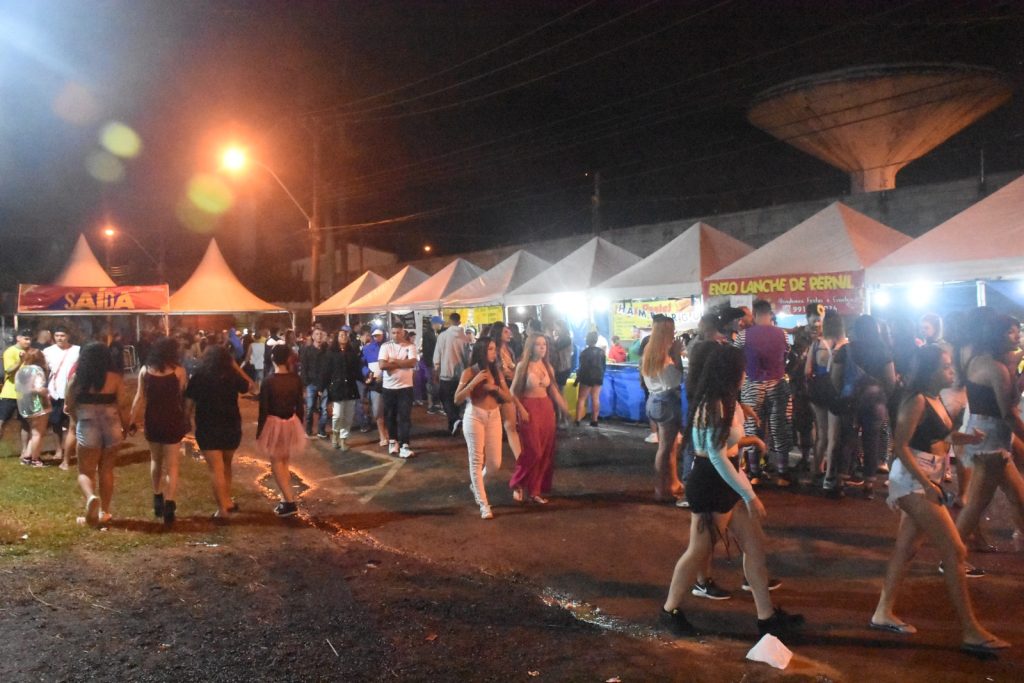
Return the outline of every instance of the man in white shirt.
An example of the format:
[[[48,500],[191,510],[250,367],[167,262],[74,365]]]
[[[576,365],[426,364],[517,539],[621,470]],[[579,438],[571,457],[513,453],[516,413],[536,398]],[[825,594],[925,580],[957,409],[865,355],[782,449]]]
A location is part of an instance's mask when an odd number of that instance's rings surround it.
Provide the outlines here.
[[[409,445],[411,422],[411,413],[414,396],[414,371],[419,359],[416,347],[409,339],[402,323],[397,323],[392,326],[391,339],[380,347],[378,363],[382,373],[382,399],[384,416],[389,436],[388,453],[403,458],[409,458],[415,455]]]
[[[60,468],[66,470],[69,466],[70,452],[74,447],[74,439],[69,439],[65,447],[65,437],[69,424],[69,418],[64,412],[64,406],[67,386],[71,373],[76,366],[79,358],[80,346],[71,344],[68,328],[58,325],[53,332],[54,344],[45,348],[43,352],[50,373],[47,387],[53,408],[49,416],[49,424],[57,438],[56,456],[61,458]]]
[[[457,435],[460,425],[459,412],[454,399],[459,379],[464,368],[466,349],[470,341],[461,324],[461,317],[456,311],[449,315],[449,326],[438,335],[433,357],[434,371],[439,383],[439,397],[448,419],[448,430],[453,435]]]

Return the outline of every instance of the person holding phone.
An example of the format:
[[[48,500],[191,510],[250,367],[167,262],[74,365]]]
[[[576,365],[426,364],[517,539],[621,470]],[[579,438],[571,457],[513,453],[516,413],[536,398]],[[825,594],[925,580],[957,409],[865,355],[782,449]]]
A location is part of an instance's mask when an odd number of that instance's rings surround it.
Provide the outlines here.
[[[484,480],[486,472],[494,473],[500,469],[502,456],[502,430],[501,405],[513,403],[513,399],[497,363],[496,341],[488,337],[483,337],[473,345],[470,367],[462,372],[455,395],[456,404],[466,401],[466,405],[462,424],[464,437],[467,443],[469,462],[470,488],[479,507],[482,519],[492,519],[493,515],[486,492]]]
[[[946,507],[946,496],[940,484],[949,464],[949,443],[978,444],[984,440],[984,434],[974,428],[968,433],[953,432],[953,422],[939,397],[941,390],[953,385],[954,371],[950,354],[939,346],[925,346],[915,352],[912,374],[899,407],[895,436],[895,460],[890,471],[888,504],[901,512],[895,547],[888,566],[881,596],[869,623],[870,628],[900,634],[914,634],[916,629],[896,616],[893,607],[907,565],[913,557],[922,538],[926,536],[938,547],[943,556],[944,575],[948,591],[960,622],[962,636],[961,649],[973,653],[986,653],[1010,647],[1008,643],[983,628],[975,616],[966,585],[966,549]]]

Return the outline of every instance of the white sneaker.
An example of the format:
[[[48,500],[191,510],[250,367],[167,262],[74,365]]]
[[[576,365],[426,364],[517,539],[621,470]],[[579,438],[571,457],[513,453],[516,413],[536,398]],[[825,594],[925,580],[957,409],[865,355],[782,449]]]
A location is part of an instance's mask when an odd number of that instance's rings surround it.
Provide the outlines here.
[[[481,519],[488,520],[493,519],[494,516],[491,509],[488,505],[481,505],[480,507]]]
[[[397,442],[393,440],[389,440],[387,446],[388,444],[388,454],[393,455],[397,455],[399,452],[399,446]]]
[[[415,456],[415,452],[410,448],[408,444],[402,444],[401,448],[398,452],[399,457],[405,459],[411,458]]]
[[[655,444],[659,443],[659,439],[657,433],[651,433],[643,440],[647,443]]]

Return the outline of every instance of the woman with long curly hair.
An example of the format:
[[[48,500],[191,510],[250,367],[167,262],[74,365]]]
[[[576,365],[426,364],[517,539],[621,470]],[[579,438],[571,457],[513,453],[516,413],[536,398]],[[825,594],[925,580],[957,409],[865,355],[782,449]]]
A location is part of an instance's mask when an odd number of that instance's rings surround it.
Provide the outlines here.
[[[678,473],[678,450],[677,438],[682,428],[681,388],[684,376],[681,358],[681,343],[675,339],[675,322],[665,315],[654,320],[650,337],[644,350],[640,366],[640,374],[650,394],[646,404],[647,416],[657,424],[658,444],[654,465],[656,476],[654,496],[657,502],[674,502],[684,496],[684,487]]]
[[[529,335],[526,341],[523,356],[517,366],[512,385],[512,394],[518,401],[518,429],[523,451],[516,463],[516,467],[509,484],[513,491],[513,497],[518,503],[527,500],[540,504],[549,502],[543,496],[551,490],[556,440],[556,411],[561,410],[564,415],[568,415],[568,408],[559,390],[554,370],[549,360],[548,339],[540,334]]]
[[[765,445],[757,436],[744,436],[744,415],[738,404],[740,388],[744,378],[745,358],[741,349],[719,345],[711,350],[703,366],[690,409],[695,458],[687,493],[692,515],[688,547],[675,566],[668,595],[661,612],[662,620],[672,632],[681,635],[693,633],[693,629],[680,608],[683,597],[689,591],[712,553],[716,539],[726,539],[726,529],[736,538],[743,555],[743,568],[754,597],[759,633],[780,636],[803,624],[803,616],[788,613],[772,605],[765,562],[765,540],[762,525],[766,512],[745,474],[737,468],[739,448],[750,446],[764,453]]]
[[[497,321],[490,326],[489,335],[496,345],[496,361],[499,369],[504,378],[507,387],[512,385],[517,364],[517,356],[512,344],[514,326],[508,326],[502,321]],[[518,433],[517,422],[518,407],[513,400],[500,405],[501,416],[506,436],[514,458],[518,459],[522,449]]]
[[[82,348],[76,367],[67,387],[65,409],[75,422],[75,432],[78,449],[78,483],[86,499],[85,521],[90,524],[102,523],[110,520],[117,449],[129,428],[129,417],[122,374],[111,369],[109,350],[105,344],[93,341]]]
[[[184,412],[184,392],[187,382],[186,370],[180,364],[178,340],[171,337],[163,337],[154,344],[138,377],[138,389],[132,405],[132,424],[136,422],[140,413],[144,418],[144,431],[150,450],[154,516],[161,517],[167,526],[175,522],[180,442],[190,428]]]

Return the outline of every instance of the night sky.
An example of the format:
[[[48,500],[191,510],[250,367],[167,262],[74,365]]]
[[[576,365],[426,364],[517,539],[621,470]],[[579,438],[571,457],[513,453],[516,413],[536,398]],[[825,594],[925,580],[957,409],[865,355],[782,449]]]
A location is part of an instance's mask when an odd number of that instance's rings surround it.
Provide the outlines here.
[[[0,4],[0,288],[53,277],[70,248],[71,236],[85,230],[103,258],[98,227],[108,220],[133,236],[153,255],[165,254],[172,286],[180,284],[196,263],[211,233],[229,245],[256,242],[262,263],[281,262],[308,253],[304,219],[268,176],[256,169],[237,179],[217,175],[218,151],[229,142],[238,142],[278,173],[304,206],[311,208],[314,171],[319,173],[325,223],[343,227],[338,234],[414,258],[427,243],[441,254],[589,231],[592,171],[601,171],[604,225],[618,227],[844,193],[849,187],[846,175],[766,135],[745,122],[746,109],[755,93],[792,78],[857,65],[913,61],[961,62],[994,67],[1019,81],[1024,69],[1024,4],[1017,2],[655,2],[273,1],[24,0]],[[983,148],[988,172],[1024,168],[1024,105],[1016,98],[901,172],[897,183],[912,184],[976,175]],[[124,122],[142,139],[137,156],[117,159],[116,182],[99,181],[87,168],[103,150],[98,137],[110,121]],[[186,195],[197,174],[210,174],[233,193],[233,205],[222,213],[197,211]],[[128,264],[133,281],[154,280],[151,261],[122,236],[114,260]],[[285,297],[277,270],[248,268],[256,292]],[[314,162],[314,138],[319,140],[320,164]]]

